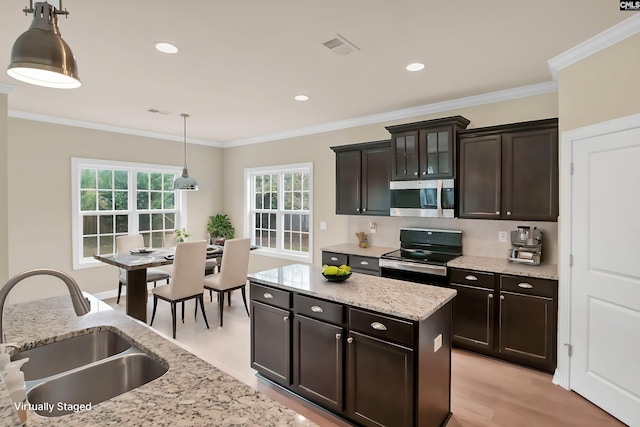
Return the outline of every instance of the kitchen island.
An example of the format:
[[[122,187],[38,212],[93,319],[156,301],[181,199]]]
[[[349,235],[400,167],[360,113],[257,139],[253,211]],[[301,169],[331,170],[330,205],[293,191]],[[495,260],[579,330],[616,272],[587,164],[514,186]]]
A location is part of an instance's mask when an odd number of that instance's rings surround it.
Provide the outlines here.
[[[101,403],[92,405],[91,410],[53,418],[41,416],[32,411],[28,412],[28,425],[93,426],[117,425],[190,426],[238,425],[249,426],[301,426],[316,425],[306,420],[298,418],[298,414],[195,356],[156,333],[146,325],[123,314],[109,309],[99,311],[100,302],[93,297],[92,312],[82,317],[76,317],[68,295],[13,305],[5,307],[5,330],[7,341],[17,343],[21,350],[77,335],[88,330],[111,330],[131,338],[132,343],[169,367],[165,374],[153,381]],[[0,426],[19,426],[15,411],[2,382],[0,382]]]
[[[251,274],[251,363],[261,376],[299,396],[357,425],[370,426],[444,426],[450,417],[451,343],[451,307],[456,290],[355,273],[344,282],[329,282],[322,276],[320,267],[297,264]]]

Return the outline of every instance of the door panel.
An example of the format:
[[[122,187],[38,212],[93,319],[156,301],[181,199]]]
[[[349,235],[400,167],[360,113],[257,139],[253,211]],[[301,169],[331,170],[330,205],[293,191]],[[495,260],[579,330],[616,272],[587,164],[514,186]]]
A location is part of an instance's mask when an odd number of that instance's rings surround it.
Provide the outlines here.
[[[627,424],[640,426],[640,299],[640,252],[638,248],[640,200],[637,189],[640,178],[640,129],[632,128],[578,140],[572,142],[572,158],[574,165],[572,200],[571,244],[574,262],[571,274],[571,333],[573,348],[570,372],[570,387]]]

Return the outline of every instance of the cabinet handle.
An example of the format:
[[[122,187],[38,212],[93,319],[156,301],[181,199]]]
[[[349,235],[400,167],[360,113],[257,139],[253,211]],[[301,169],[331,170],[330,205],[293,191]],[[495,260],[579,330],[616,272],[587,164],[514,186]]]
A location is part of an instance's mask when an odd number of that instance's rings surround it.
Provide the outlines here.
[[[366,261],[361,261],[360,264],[363,265],[368,265],[370,264]]]
[[[476,276],[472,275],[469,275],[465,276],[465,279],[471,281],[476,281],[479,279]]]
[[[518,287],[526,289],[532,289],[533,287],[534,286],[530,284],[525,282],[518,283]]]
[[[500,211],[496,211],[496,215],[500,215]]]
[[[423,171],[422,174],[425,175],[426,175],[426,171]]]
[[[348,337],[350,338],[347,338],[347,341],[350,345],[353,341],[353,338],[352,337]]]
[[[509,211],[507,211],[507,215],[510,216],[511,214],[511,212]]]
[[[488,298],[491,298],[489,299],[493,298],[493,294],[489,293],[491,294],[488,294]]]
[[[405,168],[404,171],[405,176],[407,172]]]
[[[335,336],[336,340],[340,340],[341,338],[341,334],[339,333],[338,332]]]
[[[311,310],[315,313],[323,313],[324,311],[322,307],[315,305],[311,307]]]
[[[504,300],[505,298],[504,294],[503,296],[502,294],[500,297],[500,300]]]
[[[338,261],[338,258],[336,257],[331,257],[330,260],[333,261]]]
[[[373,322],[372,324],[371,322],[371,327],[374,329],[382,331],[386,331],[387,329],[387,327],[383,324],[379,322]]]
[[[357,208],[356,211],[359,212],[360,212],[360,208]]]
[[[267,292],[268,293],[264,293],[264,298],[267,299],[273,299],[273,295]]]
[[[290,317],[286,316],[283,318],[284,322],[287,322],[289,318]]]
[[[362,212],[366,212],[366,208],[364,208],[363,207]]]

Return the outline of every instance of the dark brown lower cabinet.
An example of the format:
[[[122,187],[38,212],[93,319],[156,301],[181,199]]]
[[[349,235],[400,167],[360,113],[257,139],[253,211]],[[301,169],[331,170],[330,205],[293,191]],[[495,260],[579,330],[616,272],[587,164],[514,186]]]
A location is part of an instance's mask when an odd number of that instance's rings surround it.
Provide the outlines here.
[[[526,295],[508,292],[501,292],[500,303],[499,352],[512,361],[524,364],[536,368],[551,372],[555,369],[556,340],[555,327],[557,320],[556,316],[557,308],[553,299],[547,297]]]
[[[553,372],[556,366],[557,320],[557,281],[544,279],[481,272],[457,269],[450,269],[450,287],[456,289],[458,293],[454,301],[453,320],[453,344],[457,347],[477,352],[548,372]]]
[[[347,374],[346,378],[347,390],[347,417],[365,426],[377,427],[381,426],[406,427],[413,426],[414,420],[414,353],[412,349],[355,332],[349,332],[347,340]]]
[[[251,367],[265,374],[272,380],[283,386],[289,386],[291,382],[291,360],[290,356],[291,330],[290,315],[289,311],[251,300]]]
[[[451,415],[450,401],[451,359],[451,301],[446,304],[426,319],[418,321],[399,318],[341,303],[251,282],[251,365],[260,375],[357,426],[394,427],[435,427],[445,425]]]
[[[453,307],[454,314],[453,319],[453,343],[456,345],[462,345],[468,348],[476,348],[480,350],[488,351],[494,347],[494,331],[495,307],[493,290],[452,283],[450,287],[458,292],[457,293]]]
[[[294,320],[293,355],[293,387],[298,394],[336,413],[341,413],[343,409],[343,374],[344,370],[343,353],[343,342],[344,328],[303,316],[296,316]]]

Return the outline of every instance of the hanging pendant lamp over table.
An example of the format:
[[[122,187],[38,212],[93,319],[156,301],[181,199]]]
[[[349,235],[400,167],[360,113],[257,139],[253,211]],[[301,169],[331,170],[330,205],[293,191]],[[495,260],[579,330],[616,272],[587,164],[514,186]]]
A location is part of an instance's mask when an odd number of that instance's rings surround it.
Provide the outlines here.
[[[186,125],[186,120],[189,115],[184,113],[180,115],[184,118],[184,165],[181,177],[177,178],[174,182],[174,190],[198,191],[198,185],[195,179],[188,176],[187,165],[187,148]]]
[[[78,76],[76,60],[68,44],[63,40],[58,27],[58,15],[68,15],[67,10],[61,11],[45,2],[36,2],[34,8],[32,0],[29,8],[22,9],[26,14],[33,13],[33,20],[29,29],[17,38],[13,46],[11,54],[11,61],[7,71],[8,75],[18,80],[31,84],[53,88],[70,89],[80,87],[81,83]],[[60,9],[62,9],[62,1],[60,0]]]

